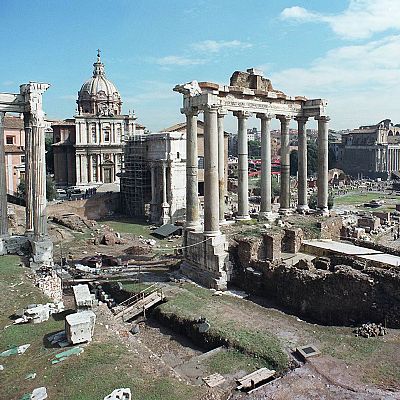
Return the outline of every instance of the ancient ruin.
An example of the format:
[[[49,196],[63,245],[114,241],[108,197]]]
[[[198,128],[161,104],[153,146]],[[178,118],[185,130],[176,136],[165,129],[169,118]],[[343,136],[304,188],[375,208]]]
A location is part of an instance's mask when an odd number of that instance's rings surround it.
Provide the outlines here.
[[[305,124],[310,117],[318,120],[318,208],[323,215],[328,214],[328,124],[329,118],[326,113],[327,101],[320,99],[307,100],[303,97],[292,97],[274,89],[270,81],[262,76],[261,72],[255,69],[250,69],[246,72],[236,71],[231,78],[229,86],[210,82],[193,82],[175,86],[174,91],[183,94],[183,106],[181,111],[187,117],[186,201],[185,260],[182,269],[185,273],[210,287],[224,289],[230,279],[230,269],[226,250],[227,242],[219,227],[224,218],[225,200],[223,146],[224,140],[223,120],[228,111],[238,118],[238,211],[236,220],[249,220],[248,167],[248,151],[246,122],[250,115],[254,114],[261,120],[262,142],[261,204],[260,217],[267,219],[272,215],[271,200],[271,150],[270,123],[272,118],[278,118],[281,124],[281,175],[280,214],[290,213],[289,136],[289,123],[292,118],[298,122],[299,142],[299,174],[297,210],[304,211],[308,208],[307,201],[307,141],[305,133]],[[198,188],[197,119],[200,112],[204,113],[205,130],[204,137],[204,166],[204,229],[199,219]]]
[[[0,93],[0,216],[0,254],[15,253],[18,248],[22,246],[24,242],[29,241],[32,251],[31,267],[36,269],[42,266],[52,264],[52,243],[47,233],[46,198],[45,140],[45,134],[44,113],[42,107],[42,94],[51,86],[46,83],[30,82],[20,86],[20,94]],[[26,193],[26,228],[25,235],[17,240],[8,235],[7,198],[4,153],[4,130],[3,123],[6,112],[23,113],[25,128],[25,171]]]

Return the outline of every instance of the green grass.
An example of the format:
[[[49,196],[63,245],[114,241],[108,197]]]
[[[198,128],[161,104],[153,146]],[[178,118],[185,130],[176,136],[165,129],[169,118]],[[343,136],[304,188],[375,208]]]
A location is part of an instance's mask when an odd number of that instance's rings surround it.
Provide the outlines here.
[[[132,234],[138,236],[142,236],[145,238],[153,238],[150,231],[149,226],[145,221],[133,219],[117,219],[115,220],[107,220],[99,221],[100,224],[106,224],[113,229],[118,232],[124,234]]]
[[[375,199],[392,200],[400,199],[398,196],[394,196],[385,194],[381,194],[376,192],[368,192],[364,193],[351,193],[346,195],[340,196],[335,196],[335,202],[334,200],[335,205],[352,205],[363,204]],[[381,207],[376,209],[378,210],[383,208]]]
[[[148,288],[151,284],[142,283],[128,282],[121,282],[124,289],[130,292],[134,293],[138,293]]]
[[[117,337],[112,336],[99,340],[99,332],[103,327],[96,324],[93,342],[84,346],[84,352],[78,356],[74,355],[56,365],[52,365],[51,361],[57,353],[65,351],[59,348],[46,348],[44,339],[46,335],[62,330],[64,326],[64,321],[51,318],[45,322],[38,324],[12,325],[6,328],[12,321],[7,317],[31,303],[40,303],[50,301],[25,277],[25,272],[31,272],[29,269],[19,266],[19,257],[1,256],[0,264],[0,352],[16,345],[31,344],[24,354],[1,358],[0,362],[5,368],[0,373],[0,399],[19,400],[23,394],[30,393],[35,387],[46,386],[49,399],[72,400],[100,400],[117,388],[130,386],[134,400],[182,400],[200,398],[200,388],[191,386],[172,378],[150,375],[142,366],[142,355],[136,355],[128,350]],[[35,372],[38,376],[33,380],[25,380],[26,375]],[[10,284],[23,283],[11,289]]]
[[[234,304],[239,306],[242,300],[226,296],[212,296],[212,291],[188,284],[184,284],[184,289],[177,294],[167,302],[159,306],[161,312],[168,314],[173,314],[182,319],[192,320],[201,316],[206,317],[210,324],[210,329],[207,334],[216,338],[220,341],[237,350],[245,354],[263,359],[263,362],[269,367],[281,371],[287,368],[288,364],[288,356],[284,351],[282,345],[276,336],[266,331],[262,331],[255,329],[249,323],[231,320],[229,316],[221,312],[221,306]]]
[[[257,369],[264,367],[268,367],[268,363],[262,358],[258,358],[244,354],[243,353],[233,349],[229,349],[225,351],[221,351],[213,355],[207,359],[205,363],[210,373],[230,374],[241,370],[245,371],[249,373]]]

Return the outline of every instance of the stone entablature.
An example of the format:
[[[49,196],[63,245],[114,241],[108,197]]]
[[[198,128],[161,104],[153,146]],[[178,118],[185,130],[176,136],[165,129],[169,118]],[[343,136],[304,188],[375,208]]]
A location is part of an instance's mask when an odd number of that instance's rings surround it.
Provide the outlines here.
[[[223,118],[230,111],[237,118],[238,126],[238,201],[237,220],[249,220],[248,154],[247,119],[254,114],[261,121],[261,150],[262,156],[260,218],[269,218],[272,212],[271,197],[271,140],[270,123],[272,118],[279,119],[281,126],[281,155],[280,159],[281,171],[280,212],[284,214],[290,212],[290,153],[289,124],[292,118],[298,122],[299,152],[298,163],[299,177],[298,200],[297,209],[302,212],[307,211],[307,145],[305,125],[309,117],[318,121],[318,196],[317,207],[324,215],[328,214],[328,126],[329,118],[326,113],[327,101],[322,99],[307,99],[300,96],[292,97],[272,88],[271,82],[255,69],[250,69],[245,72],[235,71],[231,78],[229,86],[208,82],[192,82],[175,86],[174,91],[183,94],[183,105],[181,112],[185,114],[187,119],[186,202],[186,230],[197,232],[202,229],[200,225],[197,195],[198,172],[197,159],[197,117],[199,112],[203,112],[205,125],[204,140],[205,157],[204,162],[204,239],[220,236],[219,224],[224,221],[224,183],[223,140]],[[202,261],[195,258],[196,252],[190,247],[196,245],[191,235],[186,234],[184,245],[189,246],[185,253],[186,271],[189,265],[199,269],[198,276],[204,276],[204,283],[209,284],[209,274],[213,274],[219,287],[223,289],[226,285],[220,277],[230,277],[227,273],[227,255],[220,251],[219,263],[211,258]],[[225,257],[225,263],[220,261]]]

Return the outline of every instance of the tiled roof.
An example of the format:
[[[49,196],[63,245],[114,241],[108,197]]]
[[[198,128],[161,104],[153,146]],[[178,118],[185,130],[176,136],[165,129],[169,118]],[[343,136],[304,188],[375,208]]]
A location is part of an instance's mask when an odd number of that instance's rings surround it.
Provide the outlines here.
[[[7,116],[6,114],[4,121],[4,128],[7,129],[24,129],[24,124],[23,119],[19,118],[21,117],[13,116]]]

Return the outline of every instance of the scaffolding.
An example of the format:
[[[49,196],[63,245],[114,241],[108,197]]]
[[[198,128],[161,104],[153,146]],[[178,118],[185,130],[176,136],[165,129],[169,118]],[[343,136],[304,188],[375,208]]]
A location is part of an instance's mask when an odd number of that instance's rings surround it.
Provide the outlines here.
[[[135,135],[125,140],[121,180],[121,193],[124,213],[130,216],[137,217],[145,217],[148,212],[146,205],[149,201],[150,192],[151,188],[150,175],[148,164],[146,157],[147,153],[146,146],[146,135]]]

